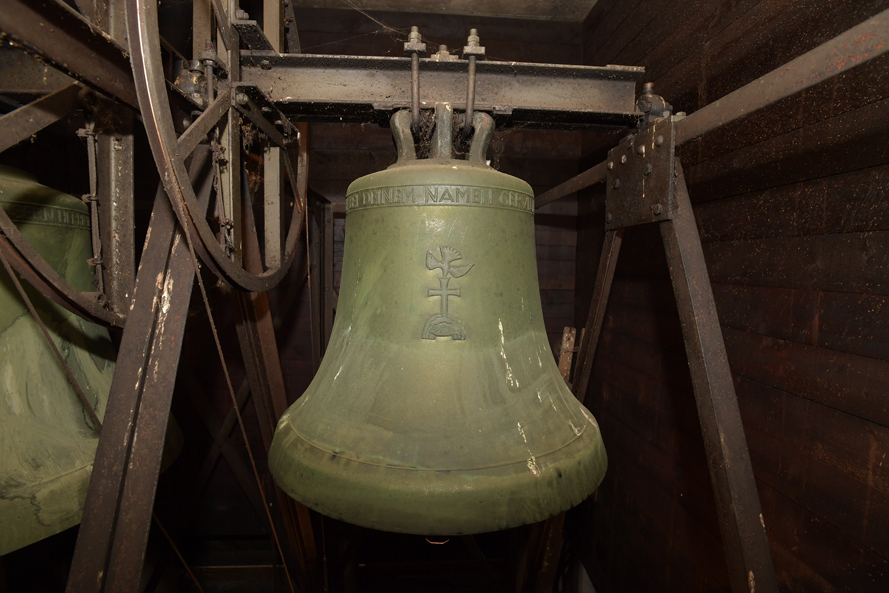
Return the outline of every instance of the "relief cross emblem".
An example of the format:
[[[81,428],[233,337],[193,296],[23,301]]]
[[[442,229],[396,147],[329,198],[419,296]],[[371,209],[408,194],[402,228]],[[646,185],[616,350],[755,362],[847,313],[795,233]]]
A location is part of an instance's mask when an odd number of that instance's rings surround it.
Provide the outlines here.
[[[460,278],[468,273],[475,264],[451,265],[462,258],[461,253],[452,247],[446,246],[441,246],[437,257],[431,250],[427,250],[426,259],[426,267],[430,270],[440,269],[439,288],[429,288],[426,295],[430,298],[436,297],[440,298],[440,308],[439,313],[428,318],[423,329],[422,338],[434,340],[438,337],[450,337],[454,340],[465,340],[465,330],[462,321],[448,312],[448,297],[461,297],[461,288],[450,288],[449,284],[452,278]]]

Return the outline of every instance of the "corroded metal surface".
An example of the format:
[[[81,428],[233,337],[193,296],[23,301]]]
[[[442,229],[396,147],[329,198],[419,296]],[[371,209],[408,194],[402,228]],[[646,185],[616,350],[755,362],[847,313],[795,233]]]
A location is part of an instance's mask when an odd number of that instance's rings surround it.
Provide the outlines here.
[[[195,269],[183,236],[167,201],[159,191],[137,275],[132,307],[120,346],[119,362],[111,387],[111,396],[96,457],[94,478],[91,482],[67,588],[70,592],[123,591],[139,580],[151,518],[164,435],[167,423]],[[202,149],[192,162],[194,177],[204,180],[201,193],[204,206],[209,199],[212,176],[206,174],[208,151]]]
[[[592,126],[626,127],[635,125],[640,117],[634,111],[635,85],[644,72],[643,68],[618,66],[598,67],[487,61],[479,61],[476,66],[476,77],[474,110],[492,113],[499,127],[507,125],[560,128],[580,128]],[[281,54],[270,52],[242,51],[242,77],[245,82],[256,84],[293,119],[344,121],[385,121],[394,110],[411,107],[411,76],[412,58],[388,57]],[[458,111],[465,108],[468,60],[439,61],[431,59],[419,59],[419,74],[422,84],[420,108],[432,108],[436,102],[449,101]]]

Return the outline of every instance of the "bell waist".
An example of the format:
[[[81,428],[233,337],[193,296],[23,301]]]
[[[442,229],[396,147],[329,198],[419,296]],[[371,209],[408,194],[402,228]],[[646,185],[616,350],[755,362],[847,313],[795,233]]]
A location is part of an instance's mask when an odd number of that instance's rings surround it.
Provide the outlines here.
[[[346,198],[346,212],[373,208],[407,206],[451,206],[493,208],[524,212],[534,216],[534,196],[514,189],[485,186],[442,184],[415,185],[382,186],[364,189],[350,193]]]

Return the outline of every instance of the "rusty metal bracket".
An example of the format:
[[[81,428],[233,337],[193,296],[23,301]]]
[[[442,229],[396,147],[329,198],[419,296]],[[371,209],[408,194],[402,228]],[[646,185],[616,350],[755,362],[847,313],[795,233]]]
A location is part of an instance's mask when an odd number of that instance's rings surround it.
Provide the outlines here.
[[[606,229],[610,230],[652,222],[659,222],[671,219],[675,209],[673,192],[676,161],[674,155],[676,133],[672,116],[656,120],[645,129],[637,134],[629,136],[609,152],[606,182]]]

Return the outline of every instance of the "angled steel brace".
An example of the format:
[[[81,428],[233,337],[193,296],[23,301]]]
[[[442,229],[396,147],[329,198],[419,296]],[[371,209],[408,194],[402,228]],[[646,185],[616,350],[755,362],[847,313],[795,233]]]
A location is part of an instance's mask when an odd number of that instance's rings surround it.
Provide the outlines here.
[[[606,234],[589,315],[577,367],[576,394],[583,401],[587,390],[595,351],[601,331],[624,228],[649,223],[659,223],[679,313],[725,552],[732,591],[777,593],[778,588],[747,444],[699,235],[680,164],[674,155],[677,129],[672,117],[653,121],[643,132],[626,139],[610,152],[607,163]]]
[[[886,10],[821,45],[684,118],[678,125],[676,144],[680,145],[718,128],[852,69],[889,52],[889,10]],[[535,198],[535,204],[539,207],[605,180],[605,163],[601,163]]]
[[[77,543],[66,590],[70,593],[131,590],[133,583],[139,582],[148,535],[167,424],[195,270],[184,236],[177,225],[169,202],[159,190],[134,288],[133,303],[124,332]],[[192,161],[192,173],[205,179],[200,191],[203,207],[208,204],[213,176],[208,174],[209,150],[200,149]]]

